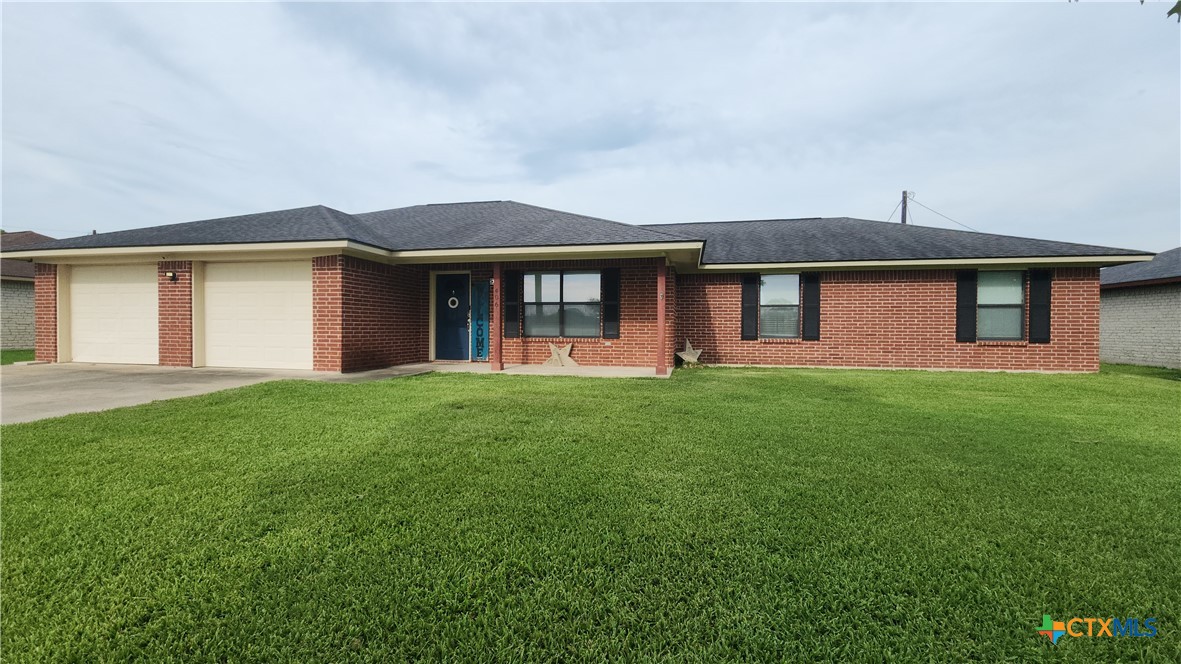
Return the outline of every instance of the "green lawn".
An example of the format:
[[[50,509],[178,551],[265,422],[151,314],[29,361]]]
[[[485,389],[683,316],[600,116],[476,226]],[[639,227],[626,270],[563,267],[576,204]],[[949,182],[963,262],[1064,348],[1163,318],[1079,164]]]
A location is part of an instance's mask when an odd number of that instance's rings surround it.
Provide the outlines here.
[[[666,381],[435,374],[357,385],[289,381],[2,429],[2,649],[5,661],[165,659],[309,661],[723,659],[783,660],[1178,661],[1181,651],[1181,372],[1107,367],[1100,375],[1068,375],[729,369],[682,370]],[[1157,618],[1157,638],[1068,638],[1054,646],[1035,633],[1043,615]]]
[[[30,349],[11,349],[7,350],[0,350],[0,365],[6,365],[18,362],[31,361],[35,359],[34,354],[34,350]]]

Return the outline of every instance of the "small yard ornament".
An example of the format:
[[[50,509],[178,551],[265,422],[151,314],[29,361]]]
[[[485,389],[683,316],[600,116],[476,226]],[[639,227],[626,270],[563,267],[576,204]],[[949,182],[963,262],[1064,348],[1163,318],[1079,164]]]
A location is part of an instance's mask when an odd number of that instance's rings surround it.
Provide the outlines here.
[[[572,344],[568,344],[560,348],[553,343],[548,344],[551,355],[543,364],[547,366],[564,367],[562,366],[573,367],[579,366],[570,356],[572,348]]]
[[[698,349],[694,349],[688,339],[686,339],[685,350],[677,353],[677,354],[686,364],[695,364],[699,362],[699,357],[702,351]]]

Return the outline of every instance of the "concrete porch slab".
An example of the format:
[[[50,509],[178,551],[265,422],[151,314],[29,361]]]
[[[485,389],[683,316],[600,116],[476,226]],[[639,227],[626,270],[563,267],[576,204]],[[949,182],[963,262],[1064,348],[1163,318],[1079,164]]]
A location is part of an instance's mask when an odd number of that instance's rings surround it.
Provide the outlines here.
[[[503,372],[492,372],[488,363],[478,362],[431,362],[410,364],[370,371],[335,375],[320,379],[329,382],[356,383],[433,372],[479,373],[483,374],[498,373],[509,375],[534,375],[614,378],[668,378],[669,374],[657,376],[653,367],[597,367],[589,366],[567,367],[555,367],[539,365],[506,365]]]

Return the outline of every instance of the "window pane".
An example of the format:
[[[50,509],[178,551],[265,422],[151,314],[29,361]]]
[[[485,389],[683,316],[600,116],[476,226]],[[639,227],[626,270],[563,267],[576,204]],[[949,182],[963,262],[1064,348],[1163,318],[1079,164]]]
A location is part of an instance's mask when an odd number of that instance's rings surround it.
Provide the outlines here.
[[[564,272],[563,297],[563,302],[598,302],[601,296],[600,281],[600,272]]]
[[[556,273],[525,273],[523,282],[525,302],[558,302],[560,298],[560,275]]]
[[[767,305],[799,305],[799,275],[789,274],[791,275],[761,275],[760,304]]]
[[[1022,321],[1023,307],[1019,306],[1012,307],[983,307],[978,310],[978,339],[1009,339],[1018,340],[1022,338]]]
[[[759,333],[761,337],[780,338],[796,338],[799,334],[799,306],[767,306],[760,308],[760,320]]]
[[[1023,304],[1023,273],[1019,271],[979,271],[978,276],[978,304]]]
[[[533,304],[526,304],[524,308],[524,335],[529,336],[549,336],[554,337],[559,336],[559,313],[560,305],[554,304],[547,305]]]
[[[600,333],[600,304],[589,304],[577,305],[565,304],[564,308],[565,314],[565,325],[564,336],[573,337],[597,337]]]

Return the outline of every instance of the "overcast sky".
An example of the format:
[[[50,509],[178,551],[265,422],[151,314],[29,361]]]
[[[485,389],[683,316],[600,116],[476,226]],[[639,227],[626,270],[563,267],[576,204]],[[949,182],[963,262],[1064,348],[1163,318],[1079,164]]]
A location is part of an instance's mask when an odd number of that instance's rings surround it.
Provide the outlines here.
[[[348,5],[146,4],[3,6],[3,228],[30,229],[60,237],[317,204],[358,212],[433,202],[509,199],[633,223],[831,216],[887,219],[904,189],[917,191],[916,200],[981,231],[1153,250],[1181,244],[1181,26],[1164,16],[1166,4],[1121,4],[687,5]],[[912,219],[917,224],[957,227],[917,205]]]

